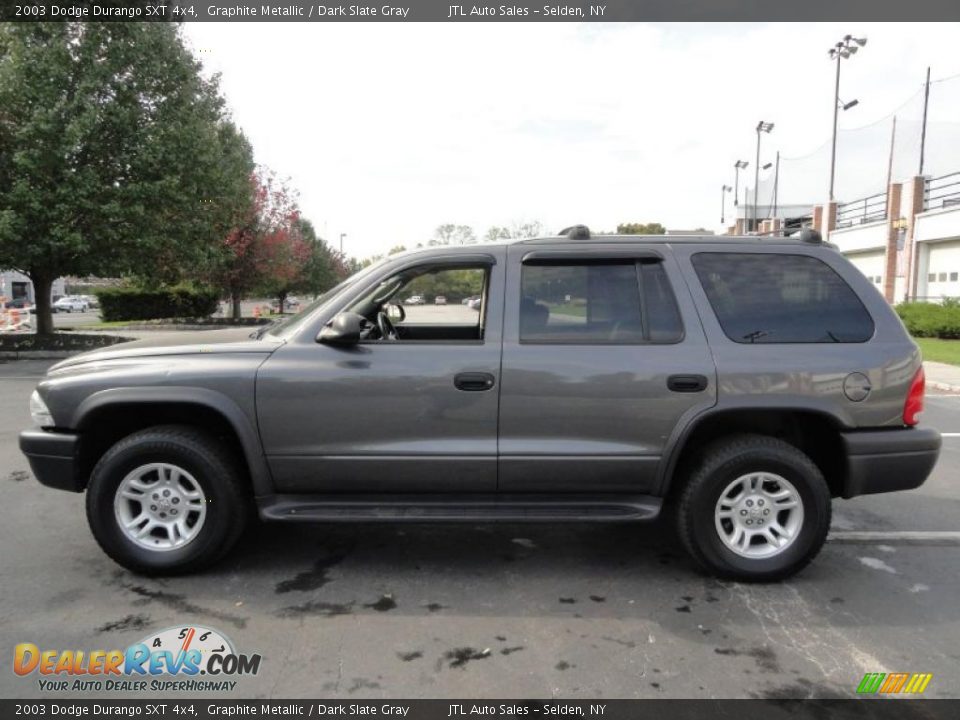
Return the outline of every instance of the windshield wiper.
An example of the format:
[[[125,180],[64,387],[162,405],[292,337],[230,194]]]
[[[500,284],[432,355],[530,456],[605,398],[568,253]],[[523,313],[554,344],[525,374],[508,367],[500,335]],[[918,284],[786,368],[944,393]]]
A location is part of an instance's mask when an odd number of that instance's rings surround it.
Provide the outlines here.
[[[283,318],[277,318],[263,325],[249,334],[249,338],[257,340],[261,339],[269,330],[277,325]]]

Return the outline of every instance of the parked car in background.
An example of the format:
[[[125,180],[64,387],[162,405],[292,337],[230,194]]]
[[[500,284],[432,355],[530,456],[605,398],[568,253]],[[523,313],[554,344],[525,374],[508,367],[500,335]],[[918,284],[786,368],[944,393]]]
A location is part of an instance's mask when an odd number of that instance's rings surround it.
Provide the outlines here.
[[[466,304],[468,308],[475,310],[479,310],[481,306],[482,302],[482,297],[478,295],[476,296],[472,296],[464,300],[464,304]]]
[[[88,309],[99,309],[100,305],[99,301],[97,297],[93,295],[79,295],[78,298],[86,302]]]
[[[293,296],[289,296],[284,301],[284,312],[289,311],[295,311],[299,309],[301,303],[297,297]],[[279,302],[277,301],[273,301],[270,307],[273,312],[280,312]]]
[[[68,296],[58,300],[53,304],[53,308],[58,312],[66,312],[70,313],[77,312],[86,312],[89,308],[89,304],[82,298],[74,296]]]
[[[402,304],[407,305],[421,305],[425,304],[425,298],[421,295],[412,295]]]
[[[447,301],[446,297],[442,295],[439,295],[435,297],[434,302],[435,305],[446,305]]]

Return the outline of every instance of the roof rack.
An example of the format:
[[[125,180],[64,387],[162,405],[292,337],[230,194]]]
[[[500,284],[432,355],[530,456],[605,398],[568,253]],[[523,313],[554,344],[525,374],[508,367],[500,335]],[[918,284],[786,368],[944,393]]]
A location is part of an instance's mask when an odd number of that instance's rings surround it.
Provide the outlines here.
[[[578,224],[562,229],[559,233],[560,236],[566,236],[572,240],[583,240],[591,238],[591,233],[589,228],[586,225]]]
[[[810,227],[805,227],[800,230],[799,239],[802,242],[812,244],[823,244],[823,239],[821,233],[815,229]]]

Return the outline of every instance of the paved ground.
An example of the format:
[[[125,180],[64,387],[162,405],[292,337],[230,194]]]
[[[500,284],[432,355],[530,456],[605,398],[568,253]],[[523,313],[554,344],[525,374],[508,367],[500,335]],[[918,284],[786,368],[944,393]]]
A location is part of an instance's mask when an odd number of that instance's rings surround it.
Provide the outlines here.
[[[240,681],[238,696],[419,697],[772,697],[849,696],[864,673],[882,671],[933,672],[928,697],[960,697],[960,602],[960,451],[960,436],[949,436],[935,476],[918,491],[835,503],[835,536],[814,564],[791,582],[763,587],[719,582],[699,574],[674,543],[669,529],[659,526],[397,526],[315,527],[261,526],[216,570],[194,577],[151,581],[120,569],[99,552],[85,525],[82,496],[42,489],[30,476],[16,445],[16,432],[28,423],[27,399],[35,380],[50,362],[24,361],[0,365],[0,630],[0,697],[40,696],[35,679],[17,679],[8,669],[14,643],[28,641],[50,648],[120,649],[153,631],[190,622],[209,624],[230,636],[240,651],[264,655],[260,675]],[[925,421],[945,432],[960,433],[960,396],[930,396]],[[950,531],[953,536],[909,535],[903,531]]]

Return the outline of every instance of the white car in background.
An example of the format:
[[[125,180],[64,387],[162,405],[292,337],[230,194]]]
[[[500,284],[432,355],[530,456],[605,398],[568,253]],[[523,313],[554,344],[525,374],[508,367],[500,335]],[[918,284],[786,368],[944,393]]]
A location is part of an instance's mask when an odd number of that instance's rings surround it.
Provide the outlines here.
[[[70,313],[77,312],[85,312],[89,309],[89,305],[86,300],[78,297],[66,297],[58,299],[53,305],[53,308],[58,312],[66,312]]]

